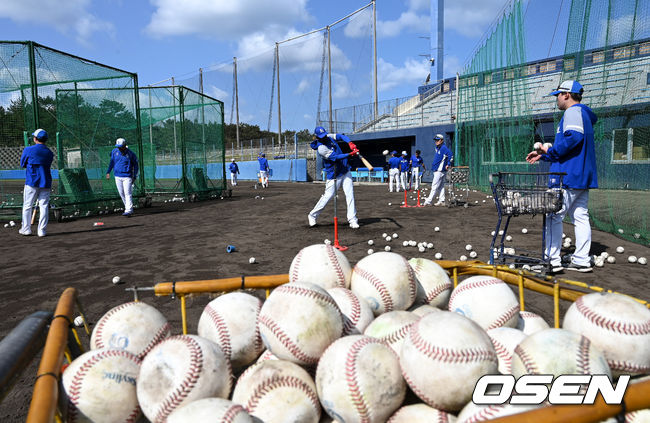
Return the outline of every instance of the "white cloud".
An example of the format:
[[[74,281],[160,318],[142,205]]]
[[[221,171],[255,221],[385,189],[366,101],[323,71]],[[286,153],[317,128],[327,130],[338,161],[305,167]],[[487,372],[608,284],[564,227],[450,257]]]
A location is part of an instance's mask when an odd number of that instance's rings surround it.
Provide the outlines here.
[[[300,94],[305,92],[309,89],[311,85],[308,79],[304,78],[302,78],[298,84],[294,92],[297,94]]]
[[[80,44],[88,44],[92,34],[97,32],[106,33],[110,36],[114,37],[115,29],[112,23],[101,20],[88,11],[90,0],[1,0],[0,5],[0,17],[7,18],[20,23],[33,24],[37,21],[39,25],[48,25],[65,34],[73,33]]]
[[[227,92],[213,85],[209,85],[207,92],[207,96],[208,95],[214,98],[225,102],[226,101],[230,100],[230,93]]]
[[[383,38],[396,37],[404,31],[415,33],[428,33],[430,30],[430,17],[429,0],[412,0],[408,2],[407,11],[401,13],[401,14],[396,20],[385,20],[377,19],[377,38]],[[347,37],[354,38],[368,37],[371,33],[372,13],[372,8],[366,8],[353,17],[345,27],[344,32]],[[378,15],[381,10],[379,8]]]
[[[306,9],[307,0],[203,0],[150,0],[151,4],[156,8],[146,29],[149,34],[156,37],[175,35],[200,35],[225,40],[236,40],[255,31],[266,32],[275,32],[279,28],[287,28],[299,21],[306,21],[310,19]]]
[[[379,77],[378,84],[378,89],[382,91],[386,91],[404,84],[411,86],[415,85],[419,85],[423,83],[430,69],[428,61],[408,58],[400,68],[380,58],[378,61],[378,73]]]
[[[479,37],[484,34],[488,27],[497,17],[502,10],[507,0],[483,0],[479,3],[474,0],[455,0],[454,2],[445,2],[445,26],[448,30],[452,30],[466,37],[471,38]]]

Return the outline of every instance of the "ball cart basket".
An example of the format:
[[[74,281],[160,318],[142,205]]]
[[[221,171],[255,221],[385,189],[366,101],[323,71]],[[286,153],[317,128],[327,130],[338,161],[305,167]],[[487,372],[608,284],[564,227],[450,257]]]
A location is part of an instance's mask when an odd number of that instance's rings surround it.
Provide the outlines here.
[[[75,288],[67,288],[62,294],[54,311],[38,311],[23,319],[0,343],[0,401],[7,395],[32,360],[42,352],[26,421],[30,423],[60,422],[68,420],[68,409],[60,402],[63,397],[61,379],[63,370],[75,359],[86,351],[91,331]],[[519,289],[520,310],[524,310],[524,292],[533,291],[554,297],[554,327],[560,327],[559,300],[574,301],[590,292],[603,292],[602,288],[575,281],[545,277],[531,273],[476,261],[469,262],[439,260],[435,262],[449,274],[455,288],[459,282],[459,276],[484,275],[498,278]],[[188,334],[187,310],[186,297],[202,294],[210,295],[235,291],[264,290],[267,298],[272,290],[289,282],[289,274],[242,276],[219,279],[189,281],[161,282],[151,286],[132,287],[126,288],[125,301],[133,300],[138,301],[143,294],[166,296],[179,300],[183,334]],[[569,422],[599,422],[613,416],[622,416],[627,412],[650,408],[650,380],[641,377],[638,382],[629,385],[624,396],[624,404],[606,404],[600,396],[594,405],[572,405],[550,406],[490,421],[503,423],[540,422],[552,423]],[[650,307],[649,303],[641,299],[634,299],[646,307]]]
[[[490,175],[489,179],[498,213],[498,222],[492,240],[490,248],[490,264],[504,264],[511,263],[518,267],[525,265],[537,266],[542,273],[548,273],[550,269],[550,258],[545,253],[545,242],[546,214],[558,212],[562,208],[563,198],[563,177],[565,173],[498,172]],[[504,243],[511,218],[520,215],[536,215],[541,213],[543,217],[542,229],[541,252],[536,252],[517,249],[515,254],[505,253]],[[501,226],[504,216],[507,217],[503,229]]]
[[[446,184],[446,202],[448,207],[459,206],[468,207],[469,189],[469,166],[457,166],[451,168],[448,174],[448,178]],[[464,191],[464,195],[460,195],[463,193]]]

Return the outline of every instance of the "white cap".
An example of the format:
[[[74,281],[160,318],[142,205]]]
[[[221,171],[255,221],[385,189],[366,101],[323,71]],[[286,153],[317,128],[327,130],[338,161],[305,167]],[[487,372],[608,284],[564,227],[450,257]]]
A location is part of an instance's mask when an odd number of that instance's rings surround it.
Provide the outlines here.
[[[402,151],[402,155],[407,155],[407,152],[406,151]]]
[[[115,143],[115,147],[123,147],[127,144],[125,139],[123,138],[118,138]]]

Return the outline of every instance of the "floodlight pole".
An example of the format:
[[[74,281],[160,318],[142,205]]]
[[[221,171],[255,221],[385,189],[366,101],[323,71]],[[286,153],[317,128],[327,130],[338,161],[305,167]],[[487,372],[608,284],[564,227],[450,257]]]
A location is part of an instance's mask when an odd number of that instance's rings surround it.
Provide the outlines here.
[[[236,136],[237,146],[241,145],[240,144],[239,123],[239,117],[238,94],[238,86],[237,63],[237,58],[233,56],[233,62],[234,68],[233,66],[234,78],[235,98],[236,120]]]
[[[332,86],[331,81],[332,83],[331,72],[331,55],[330,26],[327,26],[326,31],[327,29],[327,39],[328,61],[328,80],[329,102],[329,130],[331,133],[335,132],[333,127],[332,108]]]
[[[277,86],[278,108],[278,141],[281,142],[281,135],[282,131],[281,126],[281,112],[280,89],[280,73],[279,50],[279,44],[280,43],[276,42],[276,50],[275,55],[276,53],[277,75],[276,73],[277,81]]]
[[[373,83],[374,85],[374,119],[377,119],[378,115],[378,96],[377,81],[378,77],[377,60],[377,45],[376,22],[376,1],[372,0],[373,10],[373,55],[374,79]]]

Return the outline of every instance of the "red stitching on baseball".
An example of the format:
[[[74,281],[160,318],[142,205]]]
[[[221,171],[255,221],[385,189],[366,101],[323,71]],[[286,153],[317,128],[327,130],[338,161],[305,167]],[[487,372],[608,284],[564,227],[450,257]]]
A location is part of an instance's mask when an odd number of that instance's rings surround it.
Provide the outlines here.
[[[275,375],[264,381],[257,386],[248,400],[245,406],[246,410],[253,415],[255,409],[264,396],[274,389],[280,387],[287,387],[297,389],[305,394],[312,404],[318,416],[320,417],[320,405],[319,400],[316,394],[306,382],[297,377],[291,376],[283,376]]]
[[[388,312],[393,310],[393,304],[392,299],[389,292],[383,284],[381,280],[376,276],[370,272],[360,268],[358,264],[354,267],[353,272],[357,273],[361,277],[367,280],[376,290],[381,300],[384,307],[384,311]]]
[[[221,422],[226,423],[232,423],[237,415],[238,415],[242,412],[245,412],[245,410],[241,405],[237,404],[233,404],[229,406],[229,407],[225,412],[222,417]]]
[[[511,308],[502,314],[493,322],[489,326],[486,330],[494,329],[501,327],[508,321],[517,314],[519,309],[519,305],[513,305]]]
[[[645,366],[634,363],[626,362],[625,361],[611,360],[608,359],[607,362],[611,370],[615,370],[620,373],[624,373],[643,374],[650,373],[650,366]]]
[[[490,405],[485,407],[478,410],[476,414],[472,415],[465,423],[475,423],[491,419],[497,416],[498,411],[501,410],[499,406]]]
[[[650,334],[650,320],[640,324],[627,322],[621,322],[613,320],[605,316],[599,315],[597,311],[589,307],[583,300],[584,297],[579,297],[575,302],[578,311],[589,321],[595,325],[617,333],[628,335],[646,335]]]
[[[444,363],[464,363],[479,362],[488,360],[498,364],[496,353],[491,350],[487,350],[480,348],[454,349],[443,348],[432,344],[423,339],[419,331],[419,324],[421,319],[414,323],[415,327],[410,332],[410,339],[417,350],[421,352],[431,359]]]
[[[435,299],[443,292],[451,288],[452,284],[450,283],[445,283],[444,285],[440,285],[438,286],[431,292],[426,296],[426,303],[429,304]]]
[[[577,369],[580,374],[590,374],[591,372],[589,364],[590,357],[589,356],[590,343],[589,339],[581,335],[580,338],[576,360]]]
[[[405,380],[413,392],[421,399],[430,406],[439,410],[444,410],[444,407],[431,398],[426,395],[415,383],[406,373],[402,368],[402,374]]]
[[[162,342],[167,342],[180,341],[183,345],[187,347],[189,354],[189,367],[183,379],[175,390],[168,394],[168,397],[164,399],[155,415],[154,421],[166,421],[168,415],[184,401],[197,383],[203,368],[203,354],[200,344],[195,340],[189,337],[182,335],[177,335]]]
[[[407,270],[407,273],[409,281],[409,298],[411,304],[415,300],[417,293],[417,279],[414,270],[410,265],[407,260],[403,257],[401,257]]]
[[[300,266],[301,258],[304,250],[300,250],[294,259],[294,265],[292,269],[291,268],[290,282],[296,282],[298,281]]]
[[[378,338],[382,341],[387,343],[391,345],[407,337],[409,331],[415,322],[411,322],[401,327],[399,327],[396,331],[392,332],[385,336]]]
[[[449,302],[450,306],[450,310],[454,299],[458,294],[462,292],[470,289],[479,288],[496,285],[504,284],[506,283],[499,279],[484,279],[476,281],[465,281],[460,284],[452,291]]]
[[[260,329],[258,324],[256,324],[255,327],[255,341],[254,345],[256,353],[257,353],[261,352],[263,348],[263,344],[260,333]],[[258,298],[257,300],[256,313],[256,320],[258,320],[261,309],[261,302]]]
[[[227,359],[230,360],[231,358],[232,350],[230,342],[230,336],[227,325],[221,315],[208,304],[206,307],[206,310],[217,331],[218,335],[219,343]]]
[[[527,373],[530,374],[542,374],[537,367],[535,362],[531,356],[518,344],[515,348],[514,352],[521,360]]]
[[[302,296],[315,299],[325,303],[333,307],[340,312],[338,306],[331,296],[322,293],[315,290],[293,284],[284,284],[274,290],[276,291],[280,290],[280,292]]]
[[[329,259],[337,276],[336,285],[340,287],[346,288],[345,275],[341,267],[337,256],[334,249],[331,245],[326,245],[326,251]]]
[[[356,325],[359,321],[361,314],[361,309],[360,302],[356,295],[347,289],[346,288],[343,292],[350,301],[351,309],[344,322],[343,336],[350,334],[352,330],[356,327]]]
[[[280,327],[276,322],[266,315],[259,315],[259,323],[267,327],[276,338],[291,354],[302,362],[308,364],[314,364],[318,362],[319,357],[310,356],[300,350],[300,349]]]
[[[368,404],[364,401],[364,395],[358,383],[357,359],[360,352],[367,345],[380,342],[378,340],[368,337],[364,337],[354,342],[351,346],[346,357],[345,370],[346,380],[351,401],[358,413],[359,417],[359,422],[366,423],[370,422],[371,415]]]
[[[511,367],[511,363],[512,355],[508,350],[505,345],[495,338],[488,334],[495,348],[498,357],[501,358],[506,366],[505,370],[510,371]]]
[[[138,356],[138,358],[142,359],[160,342],[164,339],[168,337],[171,331],[171,327],[167,321],[159,330],[149,343]]]

